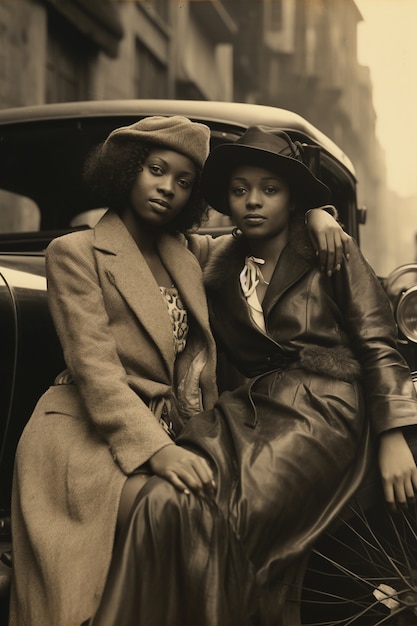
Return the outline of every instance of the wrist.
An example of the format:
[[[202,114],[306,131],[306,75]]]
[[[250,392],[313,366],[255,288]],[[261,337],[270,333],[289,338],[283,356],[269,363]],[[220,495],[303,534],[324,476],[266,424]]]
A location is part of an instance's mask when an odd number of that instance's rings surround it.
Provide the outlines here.
[[[403,430],[400,428],[394,428],[386,431],[381,432],[379,435],[379,440],[380,444],[384,442],[391,442],[396,441],[405,440]]]
[[[304,219],[306,226],[308,223],[308,217],[311,212],[319,210],[322,210],[328,213],[336,220],[338,219],[338,212],[335,206],[333,205],[323,205],[323,206],[311,208],[306,211],[304,215]]]

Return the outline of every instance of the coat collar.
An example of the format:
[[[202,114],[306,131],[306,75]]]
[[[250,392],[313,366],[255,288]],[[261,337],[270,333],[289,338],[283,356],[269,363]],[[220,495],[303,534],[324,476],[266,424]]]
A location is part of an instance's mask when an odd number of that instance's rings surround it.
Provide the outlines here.
[[[121,294],[161,351],[171,374],[174,361],[174,352],[173,331],[164,300],[159,291],[159,287],[142,254],[121,220],[116,213],[108,211],[95,227],[95,236],[94,245],[105,266],[105,271],[109,279]],[[162,233],[158,242],[158,249],[162,260],[179,291],[187,309],[197,320],[202,325],[208,329],[208,317],[200,267],[196,259],[186,248],[181,240],[167,233]]]
[[[293,223],[290,234],[290,240],[280,256],[264,298],[262,305],[266,316],[289,288],[307,273],[314,263],[314,252],[304,225],[301,220]],[[236,289],[240,291],[238,278],[244,264],[246,256],[251,254],[243,237],[229,238],[221,248],[217,249],[215,254],[207,266],[204,275],[205,284],[209,292],[214,292],[223,287],[227,282],[227,289]]]

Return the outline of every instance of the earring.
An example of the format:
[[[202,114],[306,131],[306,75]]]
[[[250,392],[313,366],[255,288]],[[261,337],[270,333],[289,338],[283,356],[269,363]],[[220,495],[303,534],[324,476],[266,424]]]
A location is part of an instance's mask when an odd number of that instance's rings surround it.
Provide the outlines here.
[[[242,231],[239,228],[235,227],[232,231],[232,236],[235,238],[240,237],[238,236],[242,235]]]

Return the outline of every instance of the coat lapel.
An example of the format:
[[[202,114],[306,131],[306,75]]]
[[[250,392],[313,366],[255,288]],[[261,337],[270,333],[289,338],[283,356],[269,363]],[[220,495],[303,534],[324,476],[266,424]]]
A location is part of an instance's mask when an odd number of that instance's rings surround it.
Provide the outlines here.
[[[208,330],[209,326],[205,292],[203,284],[201,269],[197,260],[181,241],[167,234],[163,234],[160,239],[159,244],[159,252],[163,262],[179,291],[187,309],[201,326]]]
[[[165,361],[169,372],[172,374],[174,359],[174,350],[172,328],[165,303],[153,275],[140,251],[117,214],[108,211],[95,228],[95,247],[97,251],[98,263],[102,265],[109,280],[117,289],[160,350]]]
[[[274,271],[262,304],[264,312],[265,318],[267,318],[272,309],[288,289],[305,275],[311,269],[311,262],[307,259],[296,252],[290,243],[282,252]]]

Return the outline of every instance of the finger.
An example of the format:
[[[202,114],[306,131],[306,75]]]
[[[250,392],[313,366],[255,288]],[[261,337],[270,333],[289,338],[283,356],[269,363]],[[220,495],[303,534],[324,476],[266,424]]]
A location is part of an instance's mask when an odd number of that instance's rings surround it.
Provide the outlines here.
[[[341,267],[343,261],[344,249],[342,237],[341,237],[339,232],[335,234],[335,242],[334,246],[335,250],[334,267],[334,271],[339,271]]]
[[[212,470],[206,460],[202,458],[197,457],[194,461],[194,468],[206,491],[211,495],[212,495],[216,488],[216,484],[214,480],[214,476]]]
[[[327,241],[324,236],[319,236],[317,240],[317,246],[316,251],[319,260],[319,264],[321,271],[325,271],[327,264],[328,250]]]
[[[407,492],[410,493],[412,489],[412,496],[409,497],[411,503],[415,504],[417,500],[416,493],[417,495],[417,468],[415,467],[414,467],[411,472],[410,481],[411,485],[411,489]]]
[[[404,483],[404,489],[407,500],[408,501],[415,501],[415,493],[411,474],[410,477],[405,480]]]
[[[387,504],[389,509],[392,511],[396,511],[394,488],[392,483],[387,481],[383,481],[383,488],[385,500]]]
[[[180,480],[185,484],[188,489],[197,494],[201,496],[204,495],[204,484],[194,466],[194,459],[189,459],[187,463],[183,463],[182,465],[175,468],[175,472]]]
[[[397,480],[394,484],[394,493],[396,502],[401,506],[406,506],[407,502],[407,500],[404,480],[400,479],[402,480]]]
[[[411,473],[411,480],[413,487],[414,492],[416,495],[417,491],[417,468],[414,468]]]
[[[187,476],[190,476],[191,480],[195,479],[199,483],[206,488],[212,489],[216,487],[213,472],[206,458],[193,451],[187,451],[186,454],[183,465],[184,470],[188,472]]]
[[[328,276],[331,276],[334,270],[335,264],[335,243],[333,234],[326,237],[327,258],[326,261],[326,271]]]
[[[175,472],[171,471],[168,471],[164,477],[167,480],[179,491],[187,495],[190,495],[190,490],[188,486]]]
[[[349,260],[350,252],[350,247],[351,237],[346,234],[347,233],[343,233],[342,241],[343,249],[343,253],[347,260]]]

